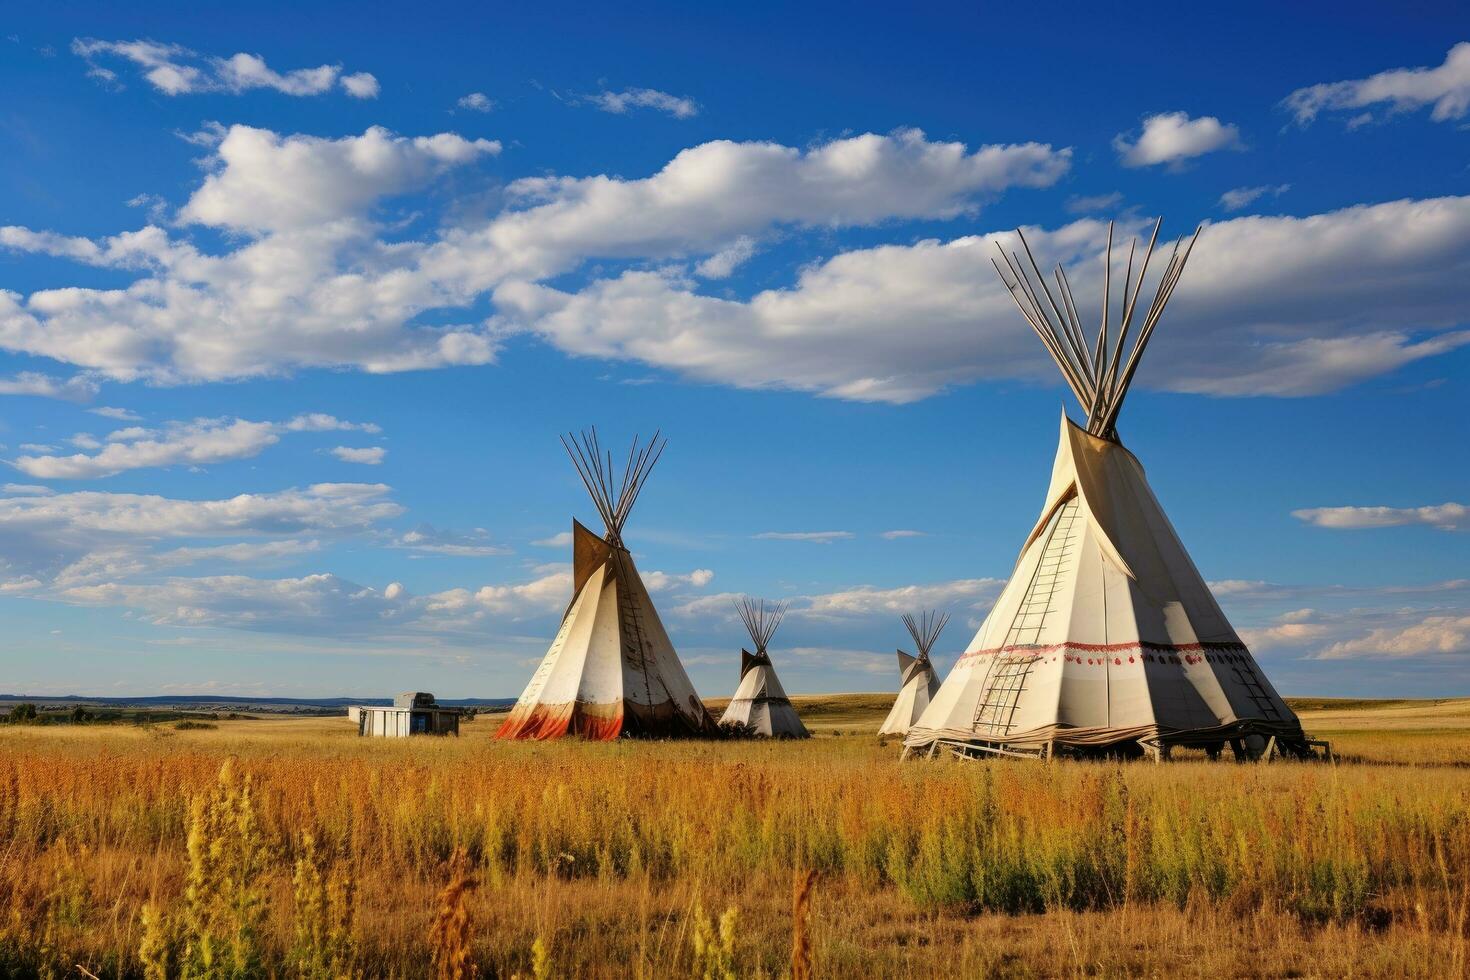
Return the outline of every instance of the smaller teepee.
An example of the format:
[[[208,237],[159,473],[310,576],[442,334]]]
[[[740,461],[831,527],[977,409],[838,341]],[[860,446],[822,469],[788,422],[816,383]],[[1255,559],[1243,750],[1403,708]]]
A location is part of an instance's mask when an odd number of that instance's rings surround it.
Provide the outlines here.
[[[742,649],[741,680],[720,722],[720,726],[741,729],[756,735],[783,738],[807,738],[810,734],[797,715],[776,674],[767,649],[770,640],[783,618],[786,604],[779,603],[767,608],[765,601],[745,597],[735,606],[750,635],[756,650],[754,654]]]
[[[918,655],[913,657],[902,650],[897,651],[901,677],[901,689],[891,710],[879,731],[879,735],[904,735],[922,714],[940,685],[930,659],[930,651],[949,619],[949,614],[925,611],[917,621],[911,614],[905,614],[902,619],[917,647]]]
[[[548,739],[575,735],[606,742],[626,735],[657,738],[715,735],[714,721],[697,694],[667,634],[623,539],[627,518],[663,448],[658,433],[642,448],[635,439],[620,477],[611,453],[604,454],[594,430],[563,438],[563,444],[607,528],[602,537],[573,520],[573,594],[555,638],[533,676],[496,735],[504,739]]]

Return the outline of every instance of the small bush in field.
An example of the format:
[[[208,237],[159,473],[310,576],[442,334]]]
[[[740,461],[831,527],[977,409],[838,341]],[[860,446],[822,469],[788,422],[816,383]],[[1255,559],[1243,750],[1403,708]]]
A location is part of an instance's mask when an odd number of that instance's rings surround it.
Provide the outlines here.
[[[737,907],[731,906],[721,915],[717,929],[713,922],[706,917],[701,907],[696,905],[693,914],[692,942],[694,958],[694,976],[699,980],[737,980],[735,947],[738,934],[739,913]]]
[[[195,797],[191,804],[187,845],[189,863],[182,919],[180,977],[219,980],[249,977],[262,973],[260,934],[265,915],[264,873],[268,862],[263,838],[256,816],[251,776],[240,774],[234,759],[228,759],[221,765],[213,792]]]
[[[354,975],[356,954],[353,932],[353,905],[354,885],[349,873],[335,864],[324,873],[324,863],[312,834],[303,833],[300,843],[301,854],[296,860],[293,882],[295,925],[295,941],[292,952],[296,976],[302,980],[333,980]]]

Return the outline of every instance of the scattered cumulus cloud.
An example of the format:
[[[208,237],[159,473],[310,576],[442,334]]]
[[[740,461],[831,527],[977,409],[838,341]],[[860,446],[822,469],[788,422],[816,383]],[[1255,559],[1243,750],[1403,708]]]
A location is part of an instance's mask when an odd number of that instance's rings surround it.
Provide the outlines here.
[[[372,99],[378,97],[380,90],[380,85],[375,76],[367,72],[358,72],[353,74],[343,75],[340,80],[341,85],[348,95],[360,99]]]
[[[532,544],[537,547],[556,548],[564,548],[572,546],[573,542],[573,536],[571,531],[562,531],[548,538],[533,541]]]
[[[98,380],[85,374],[80,374],[64,379],[37,372],[21,372],[8,379],[0,379],[0,395],[18,395],[42,397],[74,402],[85,402],[95,397],[99,389]],[[1,245],[4,237],[0,237]]]
[[[1416,525],[1424,525],[1447,531],[1470,530],[1470,506],[1457,503],[1407,508],[1396,508],[1381,506],[1350,506],[1300,509],[1292,512],[1292,516],[1319,527],[1348,530]]]
[[[333,139],[301,135],[284,137],[270,131],[237,125],[229,128],[216,147],[209,174],[179,213],[183,221],[253,234],[307,230],[330,234],[331,223],[360,217],[380,198],[420,188],[448,170],[501,152],[501,143],[483,138],[471,140],[450,132],[411,138],[396,135],[380,127],[370,127],[360,136]]]
[[[408,139],[378,128],[340,139],[293,136],[237,125],[213,134],[203,182],[179,210],[178,222],[224,231],[223,252],[207,254],[187,235],[154,225],[96,241],[11,226],[0,229],[0,246],[137,274],[126,288],[73,287],[41,290],[26,296],[0,290],[0,347],[81,365],[113,380],[167,383],[271,376],[306,367],[352,367],[375,373],[490,363],[505,332],[522,328],[500,315],[482,323],[454,323],[452,312],[503,290],[517,314],[536,281],[562,275],[590,260],[640,261],[709,256],[741,238],[788,227],[833,228],[912,218],[946,218],[974,212],[980,199],[1014,187],[1047,187],[1068,170],[1071,152],[1037,144],[978,147],[931,141],[915,130],[857,136],[800,149],[769,143],[710,142],[684,151],[655,175],[637,180],[602,176],[522,178],[507,187],[508,208],[482,221],[445,227],[421,240],[386,241],[375,217],[383,201],[424,188],[448,172],[499,153],[500,144],[446,133]],[[429,311],[452,311],[429,325],[416,320]]]
[[[841,591],[804,597],[802,603],[792,602],[791,614],[826,619],[838,619],[886,614],[894,617],[922,609],[941,609],[957,607],[975,611],[987,610],[1005,584],[1003,579],[981,578],[887,588],[863,586]]]
[[[634,109],[652,109],[680,119],[694,118],[699,112],[700,106],[692,99],[649,88],[632,88],[616,92],[607,90],[580,97],[578,101],[584,101],[608,113],[625,114]]]
[[[439,529],[427,524],[421,524],[415,528],[399,536],[394,543],[395,547],[420,553],[454,557],[485,557],[511,554],[511,549],[495,544],[485,528],[476,528],[467,532]]]
[[[1239,211],[1260,199],[1267,196],[1276,197],[1289,191],[1292,186],[1288,183],[1274,185],[1266,185],[1236,188],[1223,193],[1219,200],[1219,206],[1226,211]]]
[[[484,93],[476,91],[462,96],[456,103],[459,108],[480,113],[489,113],[495,106],[495,102]]]
[[[1405,658],[1470,654],[1470,615],[1430,615],[1410,625],[1385,627],[1371,630],[1362,636],[1333,643],[1327,646],[1317,655],[1317,659],[1331,660],[1376,657]]]
[[[851,400],[903,403],[925,398],[952,385],[1007,378],[1058,383],[1055,368],[1024,324],[991,267],[996,243],[1017,248],[1014,233],[996,233],[851,250],[802,269],[793,286],[763,290],[744,300],[703,295],[680,281],[639,269],[595,281],[574,292],[529,284],[504,285],[495,294],[503,313],[563,350],[585,356],[636,361],[695,379],[750,388],[786,388]],[[1470,343],[1470,332],[1462,329],[1470,282],[1460,271],[1470,259],[1470,196],[1358,206],[1308,217],[1250,216],[1212,223],[1204,232],[1137,380],[1140,386],[1220,396],[1303,396],[1332,391]],[[1078,296],[1097,296],[1107,223],[1084,218],[1053,230],[1027,229],[1042,265],[1066,261]],[[1119,232],[1148,234],[1141,222]]]
[[[1116,211],[1123,201],[1123,195],[1120,191],[1090,196],[1072,195],[1066,201],[1064,207],[1070,214],[1090,214]]]
[[[92,491],[34,494],[34,488],[0,497],[0,526],[8,528],[45,528],[68,534],[78,532],[165,537],[322,533],[347,530],[360,531],[401,514],[403,509],[388,497],[391,488],[383,484],[323,483],[270,493],[242,494],[225,499],[185,500],[153,495]]]
[[[646,587],[651,592],[663,592],[678,587],[704,588],[715,578],[715,573],[708,569],[696,569],[686,574],[668,573],[656,570],[640,574]]]
[[[881,532],[880,537],[889,540],[929,536],[927,532],[917,530],[901,529]]]
[[[721,249],[700,262],[695,267],[696,274],[707,279],[722,279],[730,277],[737,268],[753,257],[757,250],[757,242],[752,236],[741,236],[728,246]]]
[[[145,80],[157,91],[170,96],[206,93],[238,94],[264,88],[289,96],[317,96],[339,87],[353,98],[375,98],[380,90],[376,78],[367,71],[344,75],[340,66],[329,65],[278,72],[270,68],[261,56],[242,52],[225,58],[204,56],[181,45],[142,39],[130,41],[111,41],[79,37],[72,42],[71,51],[86,61],[90,76],[112,88],[123,88],[117,72],[106,63],[126,62],[142,72]]]
[[[1450,579],[1424,583],[1379,585],[1375,586],[1330,584],[1324,585],[1274,583],[1262,580],[1225,580],[1208,582],[1210,589],[1218,598],[1232,602],[1293,602],[1308,598],[1314,599],[1335,598],[1357,601],[1378,598],[1391,598],[1402,600],[1411,597],[1436,598],[1470,592],[1470,579]]]
[[[117,421],[141,421],[141,416],[137,413],[126,408],[103,406],[88,409],[89,413]]]
[[[77,364],[90,377],[166,383],[275,375],[311,365],[385,372],[491,362],[504,336],[523,332],[577,356],[632,361],[690,379],[753,388],[784,388],[851,400],[906,403],[958,384],[1003,379],[1055,381],[1055,372],[989,268],[995,242],[1014,244],[1009,232],[852,249],[800,269],[793,283],[740,298],[708,295],[666,263],[697,257],[715,262],[705,272],[733,270],[731,243],[803,228],[833,228],[973,213],[980,200],[1007,188],[1049,186],[1068,170],[1070,154],[1037,144],[980,147],[930,141],[915,131],[853,137],[801,149],[766,143],[709,142],[685,151],[649,178],[535,177],[511,182],[508,207],[484,220],[447,228],[422,241],[385,242],[373,215],[380,202],[491,154],[496,147],[450,134],[410,139],[377,130],[335,141],[236,127],[223,131],[203,183],[180,210],[182,219],[231,233],[223,254],[209,255],[157,225],[96,241],[22,228],[0,228],[0,246],[138,274],[126,289],[60,288],[23,295],[0,290],[0,348]],[[1470,289],[1460,270],[1470,258],[1470,197],[1450,197],[1359,206],[1307,217],[1247,216],[1213,223],[1202,237],[1139,384],[1216,395],[1309,395],[1337,389],[1470,343],[1461,324]],[[1068,261],[1078,292],[1095,294],[1105,223],[1083,219],[1030,234],[1044,261]],[[593,261],[635,263],[568,289],[545,284]],[[455,323],[452,311],[488,296],[495,312],[481,323]]]
[[[1161,164],[1177,165],[1186,160],[1224,149],[1242,149],[1239,131],[1236,126],[1223,123],[1215,117],[1208,116],[1191,119],[1186,112],[1168,112],[1145,117],[1140,135],[1120,134],[1112,142],[1124,166],[1136,168]]]
[[[90,491],[58,493],[23,485],[6,485],[0,506],[0,577],[35,579],[52,592],[67,585],[134,578],[201,561],[272,561],[316,551],[319,539],[376,534],[381,524],[404,513],[384,484],[317,484],[307,487],[218,499],[190,500],[151,495]]]
[[[1431,106],[1431,120],[1441,122],[1463,119],[1470,110],[1470,42],[1459,42],[1450,49],[1441,65],[1434,67],[1403,68],[1388,70],[1360,79],[1317,84],[1295,90],[1281,103],[1301,126],[1309,125],[1323,112],[1351,113],[1348,126],[1354,128],[1373,119],[1371,109],[1385,107],[1388,114],[1404,113]]]
[[[382,447],[355,447],[337,446],[330,450],[332,455],[344,462],[368,465],[380,465],[386,457],[387,449]]]
[[[274,580],[237,575],[168,578],[158,582],[111,582],[67,588],[56,594],[59,600],[81,605],[120,606],[138,610],[153,624],[162,626],[211,627],[314,636],[365,637],[400,634],[414,635],[475,630],[490,617],[522,618],[543,615],[564,604],[572,588],[570,571],[553,573],[531,582],[507,586],[485,586],[478,589],[454,589],[418,596],[395,582],[380,591],[326,572]]]
[[[251,421],[240,419],[199,419],[189,422],[170,421],[157,430],[133,425],[108,434],[104,442],[82,433],[71,440],[75,446],[96,451],[63,456],[48,447],[38,447],[36,455],[21,455],[11,465],[27,475],[44,479],[96,479],[135,469],[177,465],[201,465],[252,457],[278,442],[282,433],[354,430],[379,431],[375,424],[346,422],[320,413],[298,416],[285,423]]]

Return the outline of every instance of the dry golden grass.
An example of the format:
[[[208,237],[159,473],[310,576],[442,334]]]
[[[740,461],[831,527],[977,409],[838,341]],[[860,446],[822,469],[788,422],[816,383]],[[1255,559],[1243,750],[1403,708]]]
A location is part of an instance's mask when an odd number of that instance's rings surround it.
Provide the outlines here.
[[[100,976],[177,975],[187,961],[196,976],[231,976],[224,959],[199,968],[200,949],[231,949],[229,960],[283,976],[429,976],[437,948],[485,976],[786,975],[809,955],[813,976],[1464,975],[1470,874],[1470,701],[1304,709],[1306,727],[1334,740],[1340,764],[898,762],[896,745],[871,735],[887,706],[879,696],[794,699],[818,737],[806,742],[501,744],[488,717],[466,726],[461,739],[359,740],[346,719],[222,721],[214,731],[72,726],[0,727],[0,975],[76,974],[75,963]],[[793,951],[793,875],[815,869],[798,944]]]

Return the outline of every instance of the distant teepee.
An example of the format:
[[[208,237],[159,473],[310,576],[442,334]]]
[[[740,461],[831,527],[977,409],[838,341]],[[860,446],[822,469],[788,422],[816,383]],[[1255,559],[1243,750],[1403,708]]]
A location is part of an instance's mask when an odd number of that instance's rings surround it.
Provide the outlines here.
[[[629,513],[664,447],[657,435],[640,451],[636,439],[619,479],[609,452],[604,459],[594,430],[579,437],[563,437],[563,443],[606,525],[602,538],[573,520],[574,594],[553,643],[498,734],[499,738],[544,739],[573,734],[606,741],[623,735],[668,736],[715,734],[715,724],[693,687],[663,627],[621,536]]]
[[[1086,425],[1076,425],[1063,414],[1052,477],[1039,518],[1027,538],[1009,582],[966,651],[905,739],[906,752],[948,746],[963,753],[1029,754],[1148,751],[1162,758],[1172,746],[1194,746],[1216,755],[1228,744],[1239,757],[1270,747],[1302,756],[1313,752],[1297,717],[1278,695],[1232,627],[1180,541],[1145,479],[1142,464],[1121,444],[1115,424],[1140,360],[1200,233],[1181,250],[1181,238],[1159,278],[1130,351],[1127,345],[1159,229],[1158,224],[1134,279],[1134,253],[1130,249],[1119,320],[1111,324],[1112,226],[1104,268],[1101,324],[1094,344],[1088,344],[1066,274],[1058,264],[1050,286],[1018,230],[1027,261],[1001,250],[1005,265],[996,268],[1027,321],[1046,346],[1086,413]]]
[[[737,689],[720,721],[720,726],[739,728],[752,734],[783,738],[807,738],[810,734],[798,717],[777,676],[768,651],[769,642],[784,616],[786,604],[775,604],[768,608],[764,600],[756,600],[746,597],[736,604],[736,608],[750,635],[756,650],[754,654],[742,649],[741,678]]]
[[[930,658],[931,649],[948,621],[950,615],[924,611],[919,619],[907,613],[902,618],[915,644],[919,654],[913,657],[902,650],[897,651],[901,680],[901,689],[891,710],[879,731],[879,735],[904,735],[927,707],[940,685]]]

